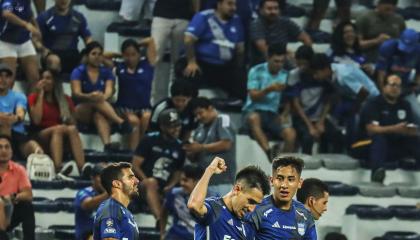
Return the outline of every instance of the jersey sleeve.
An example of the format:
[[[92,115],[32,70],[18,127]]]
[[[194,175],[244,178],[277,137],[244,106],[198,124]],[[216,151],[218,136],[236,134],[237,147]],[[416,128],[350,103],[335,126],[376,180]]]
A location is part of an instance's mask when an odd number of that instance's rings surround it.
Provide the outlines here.
[[[387,40],[389,41],[385,41],[380,47],[378,51],[378,56],[376,64],[376,69],[386,71],[388,70],[391,64],[392,59],[391,57],[393,54],[393,47],[396,48],[397,43],[393,40]],[[393,46],[394,44],[395,46],[395,47]]]
[[[257,19],[258,20],[254,20],[250,25],[250,35],[251,41],[264,40],[265,40],[265,33],[261,21]]]
[[[86,18],[82,15],[81,16],[81,20],[80,31],[79,33],[81,37],[85,39],[86,38],[91,36],[92,35],[90,30],[89,30]]]
[[[104,71],[104,80],[106,81],[111,80],[115,82],[115,77],[112,71],[113,70],[109,68],[105,68]]]
[[[20,178],[19,176],[19,181],[18,186],[19,192],[23,190],[24,189],[30,189],[32,188],[31,183],[24,167],[20,165],[18,165],[19,172]]]
[[[252,212],[246,215],[245,218],[245,223],[247,223],[243,226],[245,226],[248,239],[254,239],[255,236],[258,231],[259,231],[261,223],[261,218],[259,214],[258,213],[257,209]]]
[[[234,140],[234,136],[230,130],[229,128],[233,126],[230,125],[232,125],[230,117],[227,115],[222,115],[220,120],[218,123],[217,129],[216,130],[220,141],[221,140],[228,140],[233,142]]]
[[[206,226],[211,224],[215,222],[221,210],[221,206],[213,199],[209,199],[205,200],[204,204],[207,209],[207,212],[204,216],[200,217],[197,216],[193,214],[192,215],[198,224],[204,225]]]
[[[74,69],[71,74],[70,79],[72,81],[76,81],[74,80],[81,81],[82,81],[82,73],[79,67],[78,67]]]
[[[297,39],[302,32],[301,28],[294,22],[292,20],[288,19],[287,22],[287,26],[288,32],[293,40],[297,40]]]
[[[38,95],[35,93],[33,93],[29,95],[28,98],[28,106],[31,107],[35,105],[37,98]]]
[[[206,17],[203,13],[199,12],[200,13],[196,13],[193,18],[189,24],[185,33],[186,34],[192,36],[197,39],[201,37],[205,32],[205,30],[207,25],[206,21]]]
[[[119,221],[117,219],[110,217],[109,217],[101,220],[100,224],[100,228],[99,230],[101,238],[99,239],[110,238],[120,239],[120,234],[122,226],[119,225],[121,225]]]
[[[8,11],[12,12],[13,10],[13,4],[12,0],[5,0],[3,1],[2,1],[1,5],[2,11]]]
[[[84,200],[90,197],[91,197],[91,196],[88,191],[85,190],[87,189],[82,189],[76,193],[76,197],[74,203],[75,208],[81,208],[81,206]]]
[[[247,90],[261,90],[260,81],[258,81],[258,70],[257,72],[256,68],[252,68],[249,72],[248,75]]]
[[[27,110],[27,99],[25,95],[20,93],[18,93],[16,97],[17,99],[16,109],[17,108],[23,108],[26,112]]]

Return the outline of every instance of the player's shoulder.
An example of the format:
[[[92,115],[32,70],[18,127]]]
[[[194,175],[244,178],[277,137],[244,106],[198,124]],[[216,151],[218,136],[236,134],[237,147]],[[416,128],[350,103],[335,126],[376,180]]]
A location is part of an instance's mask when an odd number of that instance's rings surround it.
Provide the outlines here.
[[[263,216],[267,216],[272,212],[275,207],[272,202],[272,196],[270,195],[266,197],[265,197],[261,203],[257,205],[255,209],[252,214],[255,215]]]
[[[292,200],[292,204],[294,208],[296,214],[304,218],[304,219],[309,221],[313,221],[313,217],[310,211],[306,208],[305,207],[301,202],[294,200]]]
[[[113,218],[111,219],[121,220],[126,213],[125,212],[121,205],[117,203],[112,199],[110,198],[101,203],[101,204],[98,209],[97,214],[97,218],[100,219]]]

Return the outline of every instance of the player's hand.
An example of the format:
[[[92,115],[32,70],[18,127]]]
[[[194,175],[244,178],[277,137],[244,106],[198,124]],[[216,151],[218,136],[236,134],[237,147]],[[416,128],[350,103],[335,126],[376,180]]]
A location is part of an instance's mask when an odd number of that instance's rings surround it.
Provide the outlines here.
[[[317,128],[312,125],[309,127],[309,132],[312,137],[316,139],[319,139],[320,135],[320,134]]]
[[[376,38],[378,42],[379,44],[380,42],[380,44],[387,40],[391,38],[391,36],[387,34],[383,33],[382,33]]]
[[[325,131],[325,122],[323,121],[318,121],[315,126],[321,136]]]
[[[99,91],[95,91],[90,94],[92,100],[96,102],[100,102],[105,101],[105,98],[103,93]]]
[[[41,34],[39,30],[31,23],[28,22],[25,26],[26,30],[30,32],[31,32],[33,37],[39,39],[41,38]]]
[[[43,93],[45,89],[46,81],[42,79],[40,80],[36,83],[36,88],[40,91],[38,92]]]
[[[215,157],[208,167],[213,173],[218,174],[222,173],[222,172],[226,171],[227,167],[225,163],[224,159],[217,157]]]

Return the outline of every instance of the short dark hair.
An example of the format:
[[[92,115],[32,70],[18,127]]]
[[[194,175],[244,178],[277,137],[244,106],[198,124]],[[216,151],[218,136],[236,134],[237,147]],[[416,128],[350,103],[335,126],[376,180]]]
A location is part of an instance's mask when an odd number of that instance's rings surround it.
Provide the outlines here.
[[[323,197],[325,192],[329,193],[328,185],[319,179],[315,178],[309,178],[304,180],[302,184],[300,189],[298,189],[296,196],[298,201],[302,203],[305,203],[308,198],[312,196],[318,199]]]
[[[310,46],[305,45],[301,45],[296,51],[295,54],[295,58],[298,59],[306,60],[311,61],[312,58],[314,54],[314,51],[312,47]]]
[[[331,61],[326,54],[322,53],[318,53],[314,54],[311,60],[310,68],[315,71],[318,70],[322,70],[328,68],[330,68]]]
[[[0,139],[4,139],[8,141],[10,145],[12,144],[12,140],[10,136],[4,134],[0,134]]]
[[[259,10],[260,9],[264,6],[266,2],[277,2],[279,4],[279,8],[283,7],[282,6],[282,5],[279,0],[260,0],[259,6]]]
[[[304,161],[300,158],[292,156],[278,156],[274,158],[272,164],[272,169],[273,171],[278,169],[280,167],[292,166],[297,171],[300,176],[302,171],[302,170],[304,167]]]
[[[214,105],[212,103],[208,98],[204,97],[197,97],[191,101],[192,110],[194,111],[198,108],[208,108]]]
[[[170,92],[172,97],[177,96],[182,96],[195,97],[198,95],[198,91],[197,89],[190,80],[181,78],[174,81],[170,88]]]
[[[325,240],[347,240],[347,237],[344,235],[340,233],[334,232],[330,232],[332,233],[328,233],[325,237]]]
[[[109,195],[113,194],[112,193],[112,182],[115,180],[119,180],[122,178],[123,174],[121,170],[126,168],[130,168],[130,170],[132,166],[130,163],[126,162],[119,162],[117,163],[111,163],[105,167],[102,171],[100,175],[101,179],[101,183],[104,188]]]
[[[379,5],[380,4],[387,4],[396,5],[398,4],[398,0],[379,0],[377,4]]]
[[[282,44],[278,43],[279,44],[275,44],[269,45],[268,50],[268,57],[272,57],[274,55],[285,55],[287,51],[286,50],[286,44]]]
[[[140,47],[138,43],[133,39],[129,38],[131,39],[127,39],[122,43],[121,48],[121,52],[124,52],[127,48],[132,47],[139,53],[140,53]]]
[[[384,80],[384,86],[388,84],[388,82],[389,78],[394,77],[396,77],[400,79],[400,81],[402,81],[401,77],[395,74],[390,74],[386,76]]]
[[[251,188],[249,189],[255,188],[259,189],[262,191],[263,195],[268,195],[270,192],[270,184],[268,178],[268,177],[265,173],[260,167],[254,166],[248,166],[239,171],[236,175],[235,179],[235,183],[241,182],[245,184],[247,188]]]
[[[189,178],[196,180],[199,180],[202,176],[204,173],[204,169],[198,166],[199,165],[188,164],[184,166],[183,167],[181,171],[185,174],[185,175],[188,179]]]

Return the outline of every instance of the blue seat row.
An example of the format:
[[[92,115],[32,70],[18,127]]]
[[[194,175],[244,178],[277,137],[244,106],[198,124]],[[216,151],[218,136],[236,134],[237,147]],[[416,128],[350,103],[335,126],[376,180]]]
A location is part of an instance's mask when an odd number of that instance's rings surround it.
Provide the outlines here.
[[[390,219],[394,217],[401,220],[420,220],[420,209],[416,208],[416,206],[404,205],[393,205],[386,208],[378,205],[354,204],[346,208],[345,214],[349,215],[356,214],[358,218],[362,219],[381,220],[386,220]]]

